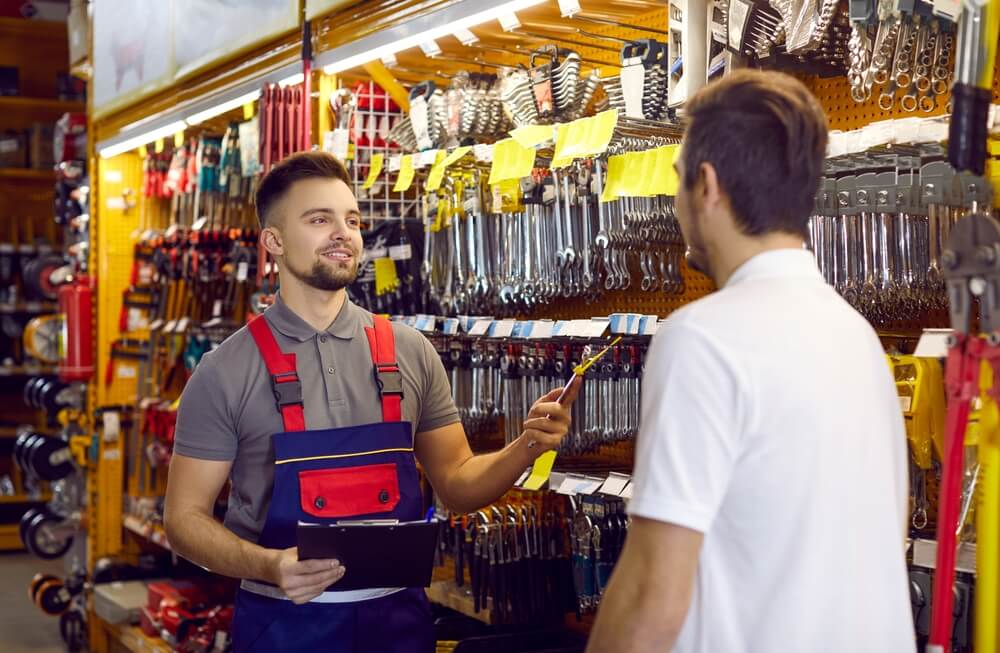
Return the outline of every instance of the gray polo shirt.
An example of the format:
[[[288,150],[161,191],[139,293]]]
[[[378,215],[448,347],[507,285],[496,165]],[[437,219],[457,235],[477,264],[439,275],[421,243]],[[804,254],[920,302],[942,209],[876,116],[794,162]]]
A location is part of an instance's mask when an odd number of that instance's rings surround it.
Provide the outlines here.
[[[272,490],[274,452],[270,436],[285,429],[272,392],[269,375],[250,332],[245,326],[204,357],[184,389],[179,408],[174,448],[181,455],[208,460],[233,461],[232,482],[225,525],[241,537],[256,543],[264,524]],[[381,404],[374,377],[370,348],[363,327],[373,325],[372,315],[348,300],[328,330],[318,333],[278,298],[264,313],[283,352],[296,354],[297,369],[302,385],[306,429],[325,429],[361,425],[381,421]],[[445,369],[432,345],[418,330],[393,322],[397,362],[403,376],[402,418],[413,425],[415,434],[459,422]]]

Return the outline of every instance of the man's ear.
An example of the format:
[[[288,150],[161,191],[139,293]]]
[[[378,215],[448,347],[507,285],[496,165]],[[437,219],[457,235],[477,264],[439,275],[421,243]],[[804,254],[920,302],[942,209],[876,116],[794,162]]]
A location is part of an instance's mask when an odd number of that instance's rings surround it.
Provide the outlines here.
[[[275,257],[284,255],[283,243],[280,232],[273,227],[266,227],[261,232],[260,237],[260,241],[263,245],[266,251]]]
[[[699,181],[702,183],[700,188],[704,209],[709,210],[717,208],[724,199],[724,194],[719,183],[717,172],[712,164],[706,162],[702,162],[699,167]]]

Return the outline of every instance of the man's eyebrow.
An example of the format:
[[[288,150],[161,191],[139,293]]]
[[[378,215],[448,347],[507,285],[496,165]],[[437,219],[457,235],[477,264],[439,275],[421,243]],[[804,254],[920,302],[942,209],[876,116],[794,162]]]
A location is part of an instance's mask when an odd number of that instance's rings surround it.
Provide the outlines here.
[[[352,209],[354,208],[347,210],[347,215],[350,217],[356,217],[360,218],[362,215],[360,210],[358,209]]]
[[[335,213],[334,209],[327,207],[314,207],[304,211],[300,214],[300,218],[303,218],[315,213],[327,213],[331,214]]]

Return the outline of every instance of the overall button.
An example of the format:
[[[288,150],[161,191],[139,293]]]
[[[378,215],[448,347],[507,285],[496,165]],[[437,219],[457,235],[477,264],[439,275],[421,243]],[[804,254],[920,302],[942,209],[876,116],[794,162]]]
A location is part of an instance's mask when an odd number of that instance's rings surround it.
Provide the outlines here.
[[[322,509],[325,507],[326,503],[324,498],[322,497],[316,497],[314,501],[314,506],[318,509]]]
[[[378,499],[380,503],[385,504],[389,502],[389,494],[386,489],[382,489],[378,495]]]
[[[327,370],[330,375],[331,373],[331,375],[335,373],[335,368],[331,366],[327,369]]]
[[[325,343],[327,341],[327,337],[325,336],[320,336],[320,338],[319,339],[321,343]]]

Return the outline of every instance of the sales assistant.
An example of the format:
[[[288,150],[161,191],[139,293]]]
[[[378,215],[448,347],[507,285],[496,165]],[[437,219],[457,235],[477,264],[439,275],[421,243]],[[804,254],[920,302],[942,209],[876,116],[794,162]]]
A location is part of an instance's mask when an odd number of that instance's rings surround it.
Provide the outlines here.
[[[498,452],[473,456],[454,404],[446,374],[436,350],[419,332],[363,310],[349,301],[345,288],[356,279],[363,249],[361,216],[348,173],[339,161],[322,152],[307,152],[284,159],[260,180],[255,199],[262,245],[278,264],[281,286],[273,305],[201,359],[181,398],[165,506],[165,524],[172,547],[180,555],[216,573],[241,579],[232,631],[234,651],[332,651],[431,652],[435,647],[429,603],[422,588],[387,588],[337,592],[336,584],[346,571],[338,560],[298,560],[295,529],[298,522],[331,523],[344,519],[387,518],[409,521],[423,518],[417,459],[440,501],[454,512],[468,513],[498,500],[540,453],[557,448],[567,432],[576,388],[559,404],[559,388],[534,402],[519,438]],[[213,506],[227,480],[232,481],[224,525],[213,518]]]

